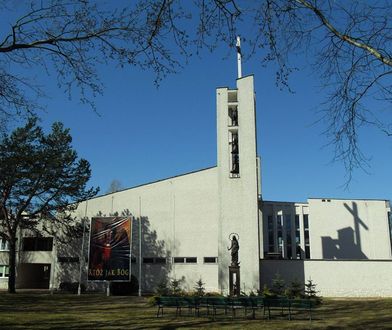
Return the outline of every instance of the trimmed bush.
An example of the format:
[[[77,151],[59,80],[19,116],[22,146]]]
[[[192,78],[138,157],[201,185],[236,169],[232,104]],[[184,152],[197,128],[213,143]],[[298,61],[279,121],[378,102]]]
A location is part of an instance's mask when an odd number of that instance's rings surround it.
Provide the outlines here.
[[[63,292],[76,293],[74,294],[78,293],[79,282],[61,282],[59,286],[59,290]],[[86,288],[84,284],[82,282],[81,287],[81,292],[85,292],[86,290]]]

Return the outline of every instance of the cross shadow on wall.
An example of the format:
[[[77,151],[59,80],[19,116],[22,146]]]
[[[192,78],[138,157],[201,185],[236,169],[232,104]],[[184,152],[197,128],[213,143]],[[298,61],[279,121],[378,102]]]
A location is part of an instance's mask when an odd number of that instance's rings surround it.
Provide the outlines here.
[[[368,226],[361,219],[358,214],[358,207],[356,202],[352,202],[352,208],[345,202],[344,206],[351,215],[353,219],[353,227],[349,226],[337,230],[338,239],[334,239],[329,236],[321,236],[322,243],[323,259],[369,259],[362,251],[361,234],[361,230],[369,230]]]

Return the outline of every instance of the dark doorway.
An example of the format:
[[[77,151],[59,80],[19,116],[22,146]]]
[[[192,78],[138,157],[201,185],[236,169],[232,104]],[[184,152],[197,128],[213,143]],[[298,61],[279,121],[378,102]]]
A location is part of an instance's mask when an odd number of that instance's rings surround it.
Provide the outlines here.
[[[23,263],[18,266],[17,273],[17,288],[24,289],[49,289],[51,266],[50,264]]]

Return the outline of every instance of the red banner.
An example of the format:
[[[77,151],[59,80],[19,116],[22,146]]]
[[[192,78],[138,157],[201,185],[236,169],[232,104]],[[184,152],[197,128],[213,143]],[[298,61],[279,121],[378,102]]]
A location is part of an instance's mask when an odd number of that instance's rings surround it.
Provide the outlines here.
[[[131,219],[128,217],[96,217],[91,219],[90,243],[89,254],[88,281],[130,281],[130,270],[131,238]]]

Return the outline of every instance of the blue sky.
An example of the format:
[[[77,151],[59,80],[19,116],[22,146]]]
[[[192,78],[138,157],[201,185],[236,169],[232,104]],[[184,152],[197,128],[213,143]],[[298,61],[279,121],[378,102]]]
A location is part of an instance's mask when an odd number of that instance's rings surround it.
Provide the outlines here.
[[[131,68],[123,69],[104,67],[99,70],[106,87],[104,96],[96,99],[98,115],[76,101],[70,101],[54,87],[50,91],[51,99],[47,101],[47,113],[42,116],[45,126],[56,120],[63,121],[66,126],[71,128],[75,146],[80,156],[89,160],[92,167],[92,185],[101,187],[101,192],[105,192],[112,179],[118,179],[125,188],[216,165],[216,129],[215,88],[222,86],[235,87],[236,71],[236,59],[234,51],[226,60],[226,50],[219,50],[214,53],[206,53],[200,58],[194,58],[180,73],[167,77],[158,88],[153,84],[153,73]],[[328,142],[321,133],[325,127],[321,123],[313,124],[319,117],[318,110],[324,96],[318,87],[319,83],[306,68],[294,74],[291,80],[294,94],[276,88],[273,70],[263,68],[256,59],[243,63],[243,74],[255,74],[255,88],[257,100],[258,153],[262,158],[263,197],[268,200],[304,201],[309,197],[370,198],[391,199],[388,164],[392,161],[392,141],[375,130],[366,130],[361,137],[362,148],[370,160],[371,166],[367,173],[356,171],[348,190],[343,187],[346,173],[342,163],[331,163],[333,148],[323,146]]]
[[[100,187],[103,194],[113,179],[119,180],[125,188],[216,165],[216,129],[215,88],[222,86],[235,87],[236,71],[236,52],[220,47],[214,53],[204,52],[201,57],[195,57],[177,74],[169,76],[162,81],[158,89],[154,84],[154,73],[133,68],[120,69],[111,65],[99,67],[99,72],[105,87],[105,94],[96,98],[98,115],[85,105],[80,104],[76,94],[71,101],[56,86],[55,77],[38,72],[40,80],[47,90],[48,98],[42,100],[48,110],[41,114],[43,126],[47,127],[54,121],[62,121],[71,131],[74,146],[80,156],[91,162],[92,172],[91,185]],[[364,152],[370,159],[368,174],[360,170],[356,171],[348,190],[343,187],[346,173],[342,163],[331,163],[333,148],[323,147],[328,141],[321,133],[325,128],[322,123],[313,124],[319,117],[320,104],[325,96],[318,86],[320,82],[305,61],[299,60],[300,70],[292,74],[291,87],[295,90],[294,94],[280,90],[275,86],[274,71],[261,65],[259,55],[243,63],[243,75],[254,74],[257,99],[258,154],[262,157],[262,192],[265,200],[304,201],[309,197],[366,198],[392,199],[390,187],[390,165],[392,161],[392,140],[373,129],[364,130],[360,142]],[[246,56],[246,43],[242,49]]]

